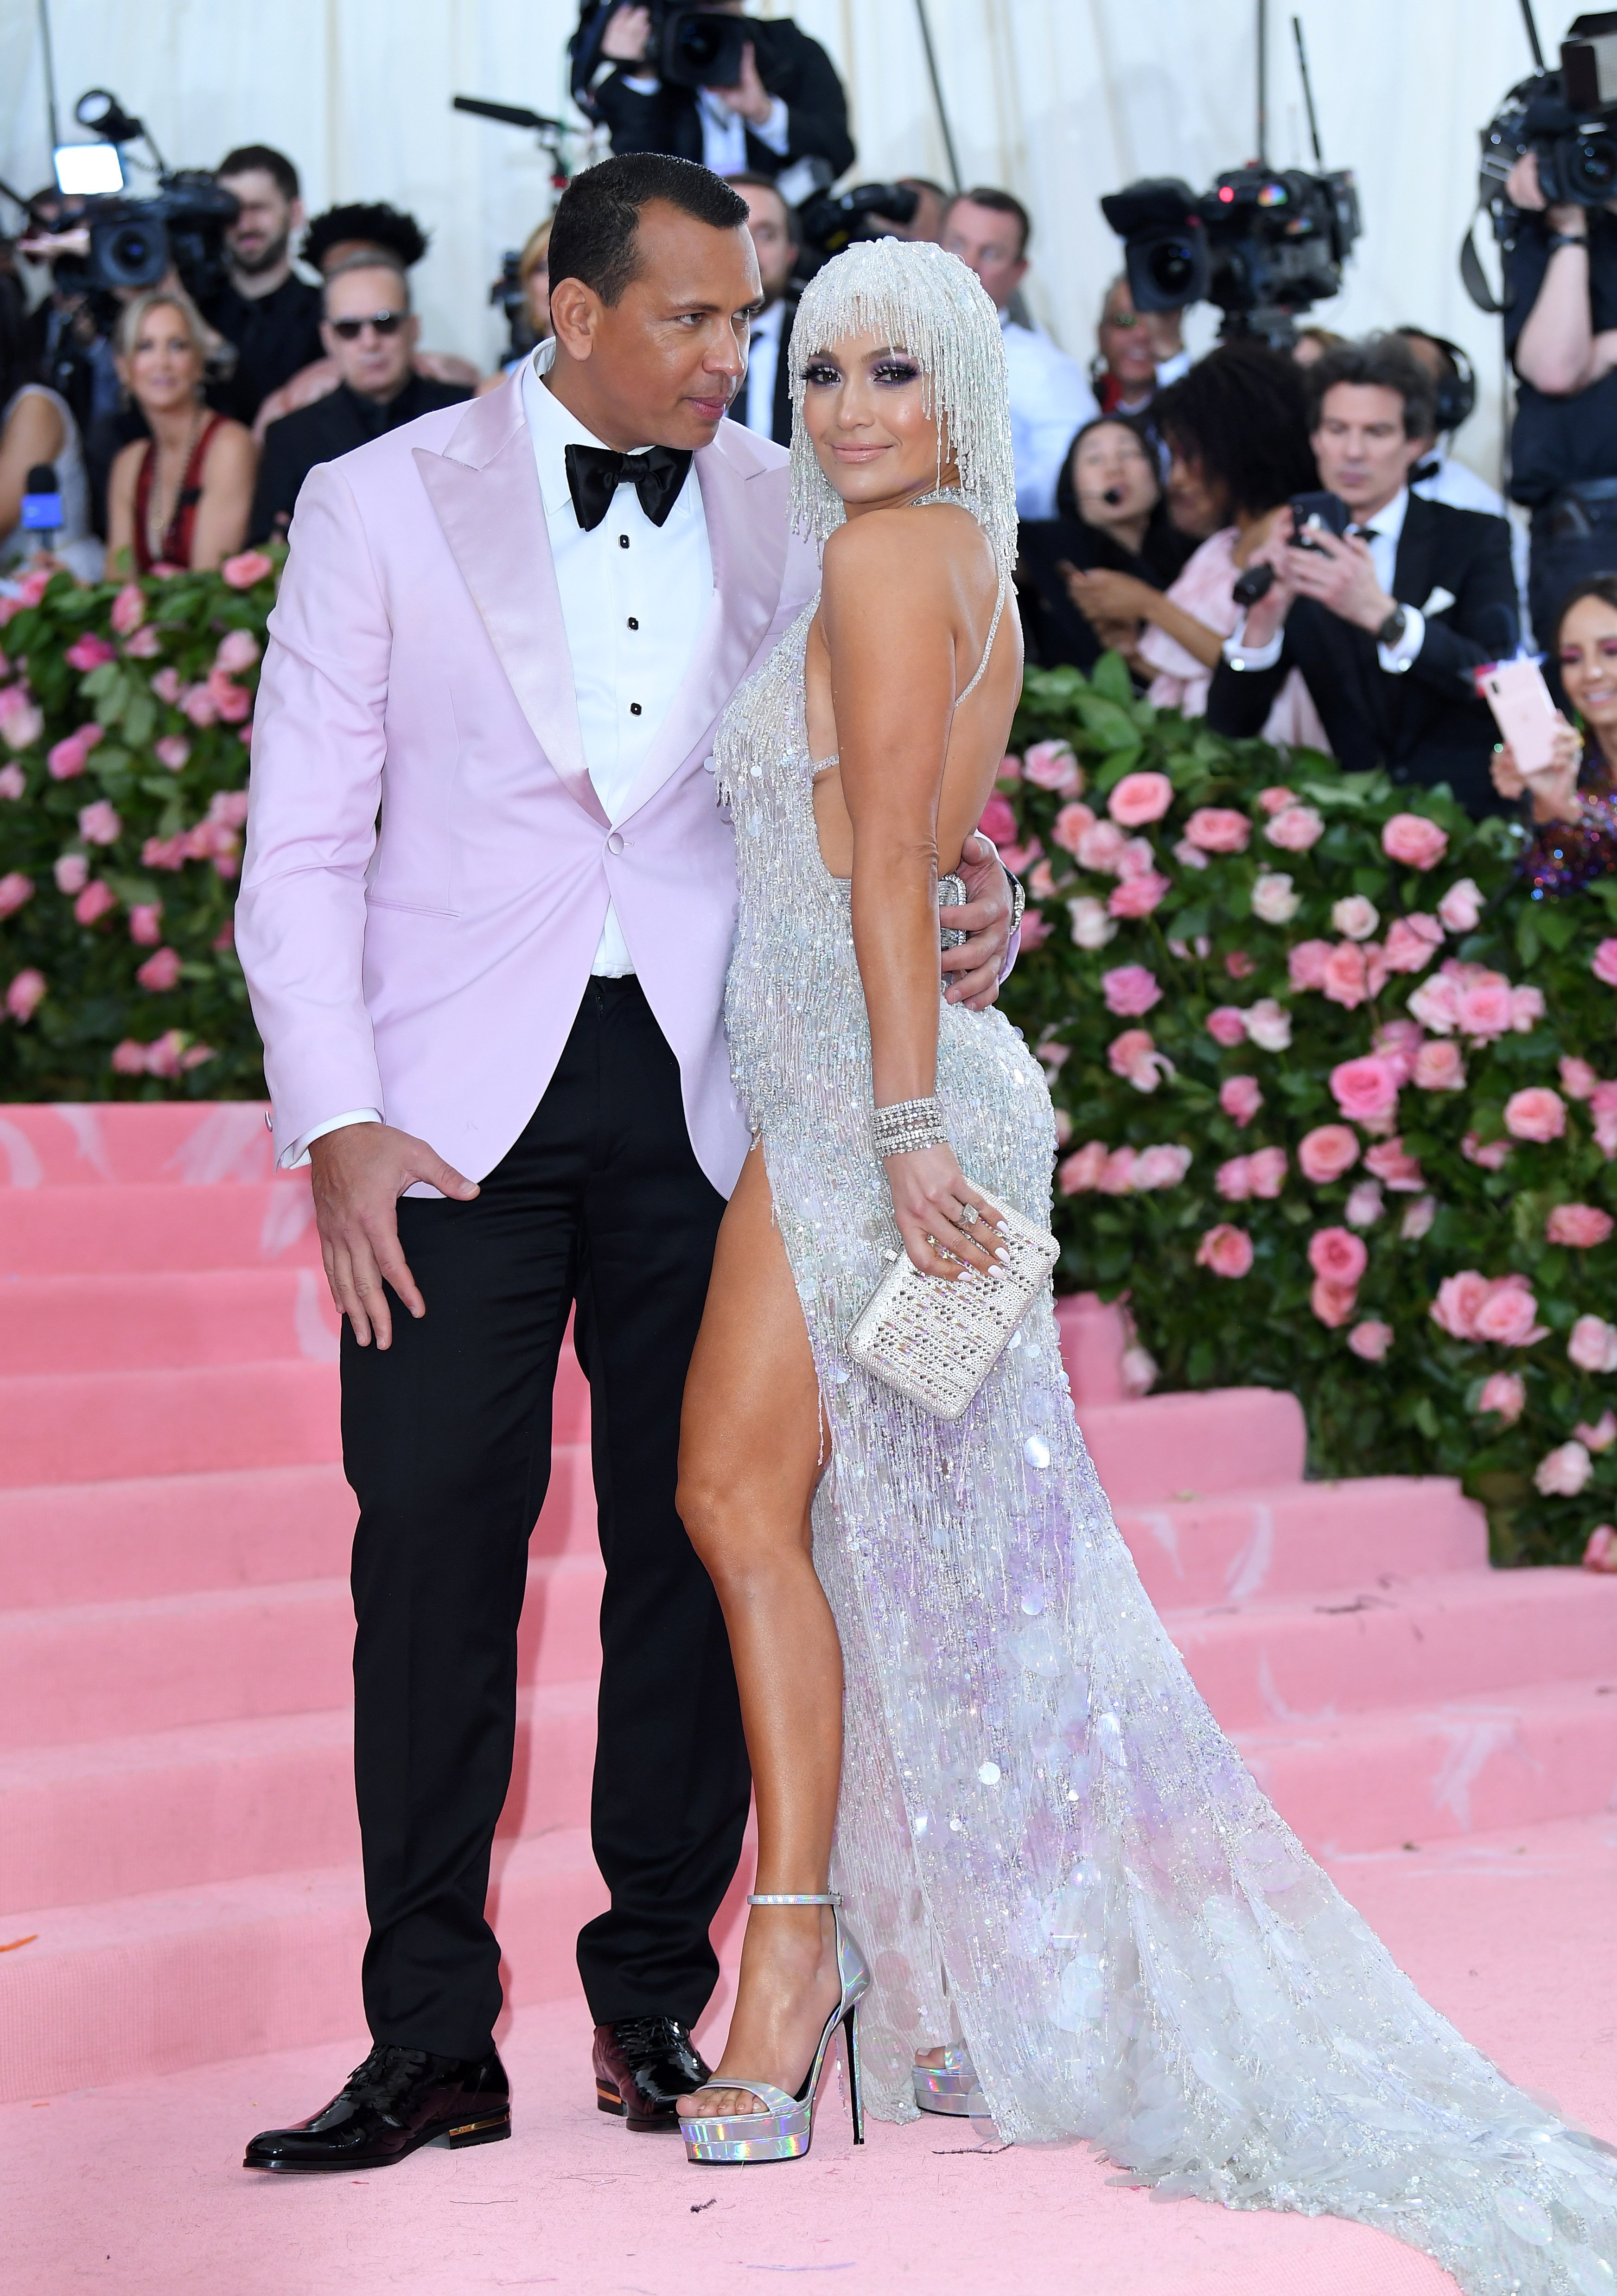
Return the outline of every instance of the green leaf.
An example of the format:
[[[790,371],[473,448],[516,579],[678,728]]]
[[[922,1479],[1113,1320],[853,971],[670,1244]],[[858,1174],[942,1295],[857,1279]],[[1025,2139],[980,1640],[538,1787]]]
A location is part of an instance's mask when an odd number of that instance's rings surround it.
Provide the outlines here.
[[[1523,965],[1531,967],[1537,957],[1540,945],[1537,917],[1533,909],[1524,904],[1517,915],[1514,935],[1517,954]]]
[[[1577,936],[1580,923],[1571,908],[1546,902],[1538,906],[1532,914],[1538,935],[1545,946],[1555,952],[1564,951]]]
[[[1101,655],[1091,674],[1091,686],[1095,693],[1127,708],[1134,700],[1133,685],[1128,664],[1120,654],[1109,651]]]

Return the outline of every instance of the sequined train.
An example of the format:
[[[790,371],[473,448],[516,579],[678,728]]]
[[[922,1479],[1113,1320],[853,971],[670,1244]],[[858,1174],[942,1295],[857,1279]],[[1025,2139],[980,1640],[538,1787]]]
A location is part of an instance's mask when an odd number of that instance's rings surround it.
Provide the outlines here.
[[[802,664],[810,609],[729,707],[715,756],[736,832],[742,902],[726,1008],[736,1086],[759,1138],[824,1394],[833,1447],[814,1508],[815,1560],[838,1621],[846,1667],[846,1751],[833,1874],[875,1972],[860,2036],[870,2111],[909,2120],[913,2053],[959,2035],[977,2068],[985,2111],[1007,2141],[1089,2138],[1135,2183],[1236,2206],[1336,2214],[1377,2226],[1437,2258],[1472,2296],[1613,2296],[1617,2290],[1617,2156],[1519,2091],[1426,2004],[1268,1805],[1204,1705],[1144,1593],[1075,1423],[1048,1295],[1035,1306],[963,1420],[941,1423],[850,1363],[842,1342],[898,1239],[871,1136],[870,1046],[846,888],[825,871],[815,836]],[[940,1004],[937,1093],[963,1169],[1025,1214],[1048,1224],[1055,1122],[1042,1070],[1003,1015]]]

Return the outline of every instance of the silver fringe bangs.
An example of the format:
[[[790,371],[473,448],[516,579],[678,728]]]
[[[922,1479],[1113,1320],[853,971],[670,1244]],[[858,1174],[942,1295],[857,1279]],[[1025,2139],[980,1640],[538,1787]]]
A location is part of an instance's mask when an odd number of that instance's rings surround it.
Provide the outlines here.
[[[940,484],[945,430],[962,488],[987,535],[1001,572],[1008,579],[1016,554],[1016,502],[1009,417],[1007,367],[998,314],[974,274],[957,258],[934,244],[887,239],[855,243],[825,266],[804,291],[792,332],[789,357],[793,421],[791,450],[791,515],[794,529],[824,543],[844,520],[844,505],[821,469],[803,422],[806,368],[815,356],[841,340],[873,332],[916,358],[924,372],[928,409],[939,420]]]

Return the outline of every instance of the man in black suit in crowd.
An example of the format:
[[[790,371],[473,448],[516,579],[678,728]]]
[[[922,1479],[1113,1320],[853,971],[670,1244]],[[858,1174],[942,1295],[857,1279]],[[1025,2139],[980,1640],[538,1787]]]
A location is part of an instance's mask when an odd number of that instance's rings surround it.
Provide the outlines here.
[[[1473,679],[1479,665],[1514,652],[1518,627],[1507,521],[1411,495],[1408,479],[1434,427],[1433,381],[1399,339],[1377,336],[1331,351],[1307,370],[1313,446],[1322,487],[1346,504],[1352,523],[1345,537],[1310,528],[1308,547],[1297,547],[1289,511],[1252,562],[1272,566],[1277,578],[1228,642],[1210,688],[1208,724],[1227,735],[1256,735],[1291,668],[1301,669],[1338,761],[1350,772],[1384,765],[1396,783],[1449,787],[1474,818],[1498,808],[1488,770],[1496,730]]]
[[[740,173],[728,180],[747,202],[750,230],[757,257],[764,299],[763,308],[753,315],[750,333],[747,373],[730,411],[734,419],[782,446],[791,445],[792,414],[788,350],[799,299],[792,281],[799,250],[795,215],[772,181],[761,176]]]
[[[813,159],[824,161],[833,180],[852,166],[856,152],[848,128],[846,92],[825,49],[786,18],[751,21],[739,82],[733,87],[695,89],[661,81],[651,54],[651,10],[641,4],[617,8],[605,33],[601,54],[614,67],[590,92],[590,104],[610,129],[614,152],[656,152],[692,160],[726,177],[747,170],[774,180]],[[744,14],[744,0],[703,0],[710,12]],[[808,180],[788,187],[793,203],[800,203],[812,187]]]
[[[418,416],[472,397],[466,384],[435,382],[414,373],[412,360],[418,336],[406,272],[390,256],[369,250],[334,264],[326,275],[321,338],[326,355],[334,360],[342,376],[336,390],[270,424],[265,437],[249,529],[250,541],[283,538],[300,488],[308,472]]]

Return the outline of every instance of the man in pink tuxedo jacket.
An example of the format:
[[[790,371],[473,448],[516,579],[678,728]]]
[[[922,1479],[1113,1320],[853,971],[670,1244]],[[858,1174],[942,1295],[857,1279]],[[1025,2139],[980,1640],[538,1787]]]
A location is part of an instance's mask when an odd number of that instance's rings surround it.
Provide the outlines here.
[[[785,455],[723,417],[744,372],[749,315],[761,299],[743,201],[691,162],[632,154],[583,174],[559,203],[549,250],[555,348],[486,398],[425,416],[310,474],[300,494],[259,701],[237,939],[263,1041],[280,1161],[310,1160],[325,1267],[341,1312],[344,1465],[356,1491],[356,1767],[371,1935],[363,1975],[373,2053],[321,2114],[251,2141],[247,2164],[283,2170],[380,2166],[441,2134],[461,2145],[509,2134],[509,2088],[494,2045],[500,1950],[484,1914],[493,1834],[511,1777],[526,1547],[549,1477],[551,1387],[569,1312],[591,1390],[595,1474],[606,1580],[592,1837],[612,1904],[579,1937],[579,1964],[595,2021],[596,2101],[638,2129],[677,2128],[672,2101],[709,2077],[690,2038],[718,1974],[708,1931],[738,1861],[751,1787],[724,1620],[674,1509],[680,1402],[721,1215],[749,1144],[731,1086],[721,1006],[736,908],[733,848],[707,767],[721,709],[817,590],[814,556],[789,534]],[[990,994],[1005,939],[998,872],[969,908],[954,995]]]

